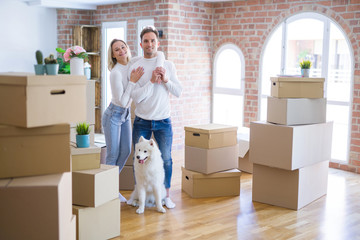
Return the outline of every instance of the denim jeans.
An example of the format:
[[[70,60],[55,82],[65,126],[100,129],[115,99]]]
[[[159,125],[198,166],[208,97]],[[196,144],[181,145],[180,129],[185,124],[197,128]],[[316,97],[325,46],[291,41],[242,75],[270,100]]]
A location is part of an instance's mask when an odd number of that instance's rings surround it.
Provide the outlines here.
[[[125,164],[131,152],[131,131],[130,112],[130,108],[123,108],[114,104],[110,103],[110,104],[103,114],[102,122],[105,138],[106,145],[107,149],[106,164],[111,165],[115,165],[119,166],[119,171],[120,173]]]
[[[145,120],[136,116],[134,121],[133,130],[133,142],[135,146],[139,139],[142,135],[145,139],[150,139],[153,132],[156,141],[159,147],[164,164],[163,164],[165,172],[165,176],[164,183],[166,189],[170,188],[171,183],[172,169],[172,161],[171,152],[173,136],[172,126],[170,117],[166,119],[160,120]]]

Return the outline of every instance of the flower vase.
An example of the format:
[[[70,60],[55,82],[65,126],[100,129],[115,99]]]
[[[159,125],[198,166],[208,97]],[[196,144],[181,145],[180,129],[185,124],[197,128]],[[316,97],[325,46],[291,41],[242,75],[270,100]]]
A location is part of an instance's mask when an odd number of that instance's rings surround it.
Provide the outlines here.
[[[302,77],[309,77],[310,73],[310,69],[301,69],[301,73]]]
[[[90,145],[90,136],[89,134],[87,135],[76,135],[76,144],[78,148],[88,148]]]
[[[84,59],[76,57],[74,57],[70,59],[70,75],[84,75]]]

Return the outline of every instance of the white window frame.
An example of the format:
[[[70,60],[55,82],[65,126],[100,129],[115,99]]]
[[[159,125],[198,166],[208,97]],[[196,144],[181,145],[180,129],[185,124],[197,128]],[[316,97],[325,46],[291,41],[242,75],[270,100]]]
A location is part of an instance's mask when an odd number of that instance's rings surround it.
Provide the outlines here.
[[[214,116],[214,95],[217,94],[223,94],[241,96],[243,97],[243,105],[244,107],[245,100],[244,96],[245,82],[245,59],[243,54],[239,47],[231,43],[227,43],[229,44],[225,44],[219,48],[215,55],[213,65],[214,72],[213,73],[212,97],[211,104],[212,107],[211,122],[213,122]],[[235,51],[238,55],[240,59],[241,63],[241,74],[240,85],[240,89],[226,88],[220,87],[216,87],[216,83],[217,69],[216,65],[219,57],[222,52],[228,49],[230,49]],[[244,109],[245,108],[241,109],[243,118],[241,119],[244,119]],[[240,124],[242,125],[245,123],[243,122]]]
[[[106,76],[108,69],[107,55],[108,47],[105,43],[107,42],[106,39],[106,30],[110,28],[124,28],[124,39],[121,39],[127,42],[127,21],[121,21],[117,22],[103,22],[102,25],[102,41],[101,68],[102,72],[101,77],[102,81],[101,82],[101,116],[107,108],[106,104],[106,100],[107,92],[112,90],[111,89],[107,89],[106,84]]]
[[[348,127],[348,150],[346,154],[346,158],[345,162],[348,163],[349,159],[350,148],[352,115],[352,105],[354,81],[354,55],[351,43],[349,39],[346,34],[338,23],[325,16],[318,13],[312,12],[306,12],[297,14],[286,19],[281,23],[282,27],[282,39],[281,56],[282,54],[281,61],[280,74],[284,74],[285,70],[286,54],[286,41],[287,43],[286,35],[287,25],[290,23],[300,19],[306,18],[310,18],[322,21],[324,24],[323,51],[323,59],[328,59],[329,50],[330,32],[330,24],[332,23],[337,26],[339,30],[343,33],[348,44],[350,52],[351,70],[350,84],[351,86],[350,94],[350,98],[349,102],[339,101],[334,101],[328,100],[327,104],[342,106],[349,106]],[[261,106],[262,99],[266,98],[268,95],[262,93],[261,89],[262,85],[262,79],[260,79],[259,90],[259,96],[258,107],[259,111],[258,118],[260,120]],[[328,61],[322,61],[322,77],[328,80]],[[260,62],[261,64],[260,69],[261,72],[263,62],[263,55],[267,46],[268,41],[271,39],[272,35],[270,34],[265,43],[263,49]],[[327,81],[325,81],[324,86],[324,97],[327,98]],[[340,161],[335,159],[330,160],[337,162],[344,163],[344,161]],[[278,28],[274,28],[274,32],[275,30]],[[262,75],[260,71],[260,76]]]
[[[140,36],[140,34],[143,28],[147,26],[154,26],[154,19],[139,19],[137,25],[137,40],[138,44],[137,49],[137,56],[143,56],[143,51],[140,45],[141,41]]]

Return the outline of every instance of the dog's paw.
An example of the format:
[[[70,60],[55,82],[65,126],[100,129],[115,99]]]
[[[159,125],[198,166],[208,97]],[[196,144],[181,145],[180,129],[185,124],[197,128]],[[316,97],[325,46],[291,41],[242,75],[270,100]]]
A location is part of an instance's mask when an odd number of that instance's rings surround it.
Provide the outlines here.
[[[157,210],[157,211],[162,213],[166,213],[166,209],[162,207],[158,207]]]
[[[145,213],[144,212],[144,208],[139,207],[136,211],[136,213],[141,214]]]
[[[139,206],[138,200],[133,200],[131,201],[127,201],[127,204],[132,206],[135,207]]]

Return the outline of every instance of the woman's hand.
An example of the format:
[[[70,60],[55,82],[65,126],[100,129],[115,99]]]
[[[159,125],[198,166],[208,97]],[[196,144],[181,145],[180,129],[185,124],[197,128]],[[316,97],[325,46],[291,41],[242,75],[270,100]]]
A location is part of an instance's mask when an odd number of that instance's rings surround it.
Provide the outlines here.
[[[134,83],[135,83],[141,78],[144,73],[144,68],[140,66],[136,69],[133,69],[130,76],[130,81]]]

